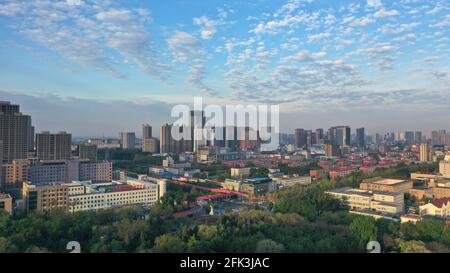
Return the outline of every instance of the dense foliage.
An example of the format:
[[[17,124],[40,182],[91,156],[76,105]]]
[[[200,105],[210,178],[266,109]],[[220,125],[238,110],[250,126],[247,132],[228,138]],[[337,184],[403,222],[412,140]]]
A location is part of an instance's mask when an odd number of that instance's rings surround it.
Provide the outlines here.
[[[450,252],[450,228],[444,222],[427,220],[415,224],[401,224],[387,220],[380,220],[348,213],[344,206],[324,193],[328,189],[344,186],[356,187],[362,179],[358,174],[335,181],[324,180],[309,186],[296,186],[283,189],[270,196],[271,205],[269,210],[241,210],[237,213],[228,212],[220,216],[207,216],[199,219],[183,218],[173,218],[173,212],[185,208],[177,200],[193,200],[199,193],[189,188],[170,185],[169,192],[160,203],[149,209],[132,207],[91,212],[80,212],[72,214],[60,212],[38,213],[21,216],[0,215],[0,252],[68,252],[65,247],[69,241],[79,241],[83,252],[256,252],[260,253],[273,252],[366,252],[366,246],[369,241],[376,240],[380,243],[384,252]],[[417,169],[428,168],[428,165],[405,166],[409,171],[413,168]],[[392,174],[396,169],[377,173],[376,175]],[[399,172],[403,172],[401,165]]]

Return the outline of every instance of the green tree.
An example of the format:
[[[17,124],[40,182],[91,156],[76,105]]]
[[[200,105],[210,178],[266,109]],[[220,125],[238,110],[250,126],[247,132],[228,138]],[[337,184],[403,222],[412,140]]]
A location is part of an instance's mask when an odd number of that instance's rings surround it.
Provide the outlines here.
[[[360,216],[356,216],[352,222],[349,227],[349,229],[351,233],[354,237],[360,246],[364,246],[369,242],[377,239],[377,228],[375,222],[372,218]]]
[[[285,251],[285,247],[281,244],[274,241],[270,239],[266,239],[262,240],[257,243],[255,253],[281,253]]]
[[[169,234],[165,234],[156,238],[154,247],[152,248],[152,252],[155,253],[181,253],[185,252],[186,248],[186,244],[178,237],[174,235]]]

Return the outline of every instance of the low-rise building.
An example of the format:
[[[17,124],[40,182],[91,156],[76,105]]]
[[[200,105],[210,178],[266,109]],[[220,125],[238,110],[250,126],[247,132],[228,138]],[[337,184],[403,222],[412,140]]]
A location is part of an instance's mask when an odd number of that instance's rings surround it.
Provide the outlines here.
[[[3,211],[4,211],[9,214],[11,214],[13,213],[12,198],[9,194],[1,193],[0,194],[0,212]]]
[[[368,179],[363,181],[360,185],[360,189],[365,190],[375,191],[396,192],[403,192],[401,193],[409,192],[409,190],[413,188],[413,182],[411,181],[398,179],[376,178],[371,178],[373,179]]]
[[[400,192],[391,192],[371,191],[359,189],[354,189],[349,187],[345,187],[332,190],[325,192],[345,202],[350,208],[350,210],[357,211],[366,211],[377,212],[382,214],[393,215],[399,214],[404,212],[404,194]]]
[[[149,206],[154,204],[166,193],[166,185],[165,181],[157,181],[157,183],[136,180],[127,178],[124,182],[113,181],[104,183],[93,183],[90,181],[75,181],[68,183],[59,183],[43,185],[35,185],[31,183],[24,183],[23,188],[23,198],[25,202],[26,211],[30,212],[35,211],[46,211],[55,209],[59,209],[71,212],[104,209],[116,206],[137,205],[142,205]]]
[[[420,211],[421,215],[426,215],[435,217],[446,218],[450,218],[450,198],[442,198],[438,199],[435,199],[429,203],[425,205],[420,206]]]
[[[242,178],[250,176],[250,173],[251,169],[249,168],[231,168],[230,171],[231,178],[232,177]]]
[[[246,193],[252,195],[262,195],[275,191],[277,188],[275,181],[269,178],[250,178],[244,180],[241,185],[241,192]]]
[[[66,183],[57,184],[37,185],[33,184],[29,182],[24,182],[22,190],[22,197],[25,201],[25,208],[27,212],[39,211],[40,212],[55,209],[67,210],[69,203],[69,192],[68,188],[70,184]]]
[[[104,209],[117,206],[136,205],[142,205],[149,206],[155,204],[159,198],[159,188],[157,184],[148,182],[128,179],[126,183],[115,182],[98,184],[94,184],[83,182],[73,183],[71,187],[75,188],[69,196],[69,210],[72,212]],[[84,192],[79,190],[80,186],[84,189]]]
[[[312,179],[311,176],[296,176],[288,177],[284,176],[282,177],[272,178],[277,184],[281,186],[286,187],[297,185],[309,185],[312,183]]]

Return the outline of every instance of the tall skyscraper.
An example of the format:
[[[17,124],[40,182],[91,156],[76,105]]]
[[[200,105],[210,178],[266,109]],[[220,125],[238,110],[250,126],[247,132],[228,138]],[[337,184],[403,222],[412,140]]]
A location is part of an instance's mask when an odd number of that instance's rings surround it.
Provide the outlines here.
[[[307,146],[311,146],[315,144],[316,144],[316,133],[311,130],[307,130],[306,132],[305,130],[306,136],[306,144]]]
[[[172,125],[168,124],[164,124],[160,129],[160,152],[163,153],[170,153],[171,151],[171,133]]]
[[[330,143],[335,145],[342,146],[350,146],[351,144],[351,130],[349,126],[337,126],[335,127],[331,127],[329,131],[330,137]]]
[[[190,110],[190,121],[191,137],[191,141],[185,143],[185,145],[191,145],[188,147],[186,147],[186,149],[191,151],[196,152],[199,147],[207,146],[206,145],[206,139],[203,139],[203,136],[202,131],[205,125],[206,121],[205,115],[204,111],[196,111],[192,110],[191,112]]]
[[[294,134],[294,144],[296,148],[300,148],[305,145],[306,145],[306,134],[304,129],[298,128],[300,129],[295,129]]]
[[[0,139],[3,143],[2,154],[3,152],[3,162],[8,163],[15,159],[26,159],[30,144],[31,116],[22,114],[19,105],[14,105],[9,102],[0,101]]]
[[[408,131],[404,133],[404,137],[407,144],[412,145],[410,144],[414,144],[414,132],[410,131]]]
[[[144,124],[142,127],[142,138],[145,139],[152,138],[152,127],[148,124]]]
[[[419,160],[423,162],[426,162],[430,161],[431,157],[430,152],[430,147],[428,143],[421,143],[419,147]]]
[[[49,133],[51,132],[45,131],[36,135],[36,150],[37,158],[41,160],[62,160],[71,158],[71,142],[72,138],[71,134],[65,132],[61,132],[54,134]]]
[[[356,146],[361,148],[364,147],[365,147],[365,129],[363,128],[358,128],[356,131]]]
[[[417,143],[421,143],[422,141],[422,132],[418,131],[417,131],[415,132],[414,133],[414,141],[415,145]]]
[[[322,128],[318,128],[317,130],[316,128],[316,144],[322,144],[324,139],[324,130]]]
[[[119,135],[119,137],[122,149],[134,149],[135,147],[135,133],[133,132],[120,132]]]

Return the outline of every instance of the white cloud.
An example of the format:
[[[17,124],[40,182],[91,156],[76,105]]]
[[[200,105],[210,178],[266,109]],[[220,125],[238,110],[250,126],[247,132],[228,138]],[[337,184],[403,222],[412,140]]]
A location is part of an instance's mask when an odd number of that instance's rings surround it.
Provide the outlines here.
[[[221,20],[213,20],[205,16],[200,16],[202,17],[194,18],[193,21],[194,25],[200,26],[201,28],[201,37],[204,39],[211,39],[217,31],[217,27],[224,24],[225,23]]]
[[[390,17],[399,15],[399,12],[396,10],[388,10],[382,9],[378,11],[374,14],[375,19],[376,18],[379,18]]]

